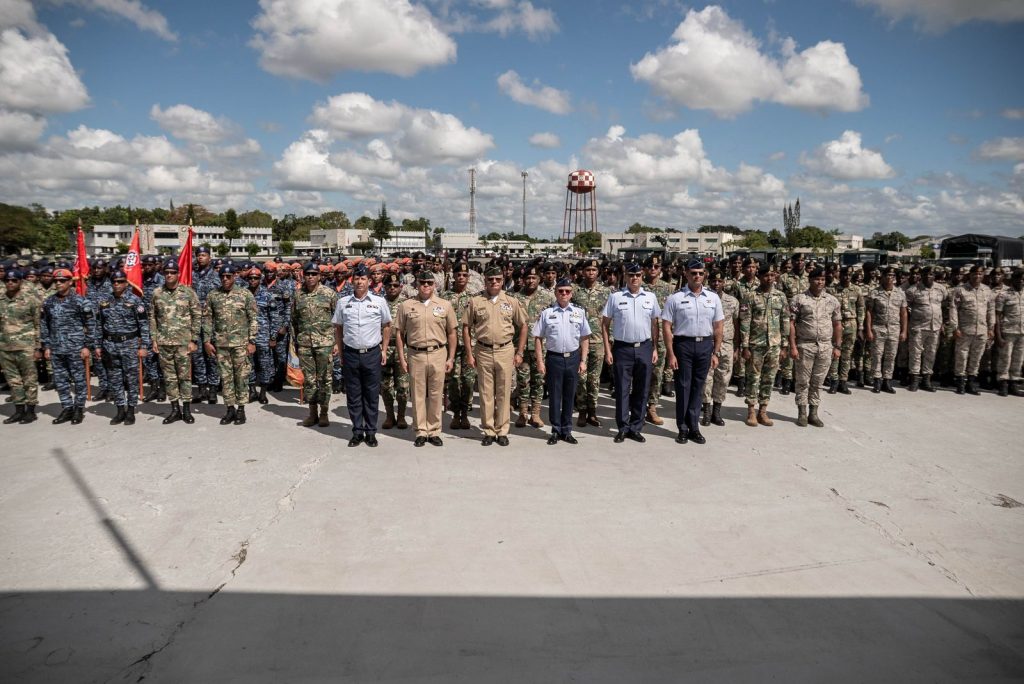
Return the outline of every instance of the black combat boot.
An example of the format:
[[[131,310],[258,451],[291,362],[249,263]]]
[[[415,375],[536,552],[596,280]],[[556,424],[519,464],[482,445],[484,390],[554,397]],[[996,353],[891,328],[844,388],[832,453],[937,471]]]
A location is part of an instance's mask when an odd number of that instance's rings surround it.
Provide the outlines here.
[[[779,393],[784,396],[788,396],[790,393],[790,381],[782,378],[781,383],[781,388],[779,389]]]
[[[928,392],[935,392],[937,388],[933,387],[931,375],[921,375],[921,390]]]
[[[1009,394],[1016,397],[1020,397],[1024,396],[1024,382],[1020,381],[1010,382],[1009,389]]]
[[[163,419],[162,423],[166,425],[182,420],[182,415],[178,400],[171,400],[171,413]]]
[[[136,420],[135,417],[135,411],[133,406],[128,406],[125,411],[124,424],[127,425],[134,425]]]
[[[910,377],[909,386],[909,392],[917,392],[919,388],[920,376],[916,374],[912,374]]]
[[[737,390],[737,396],[745,396],[746,384],[745,378],[737,378],[736,386]]]
[[[182,405],[182,421],[187,424],[193,424],[195,420],[191,413],[191,403],[186,401]]]
[[[110,425],[117,425],[122,423],[125,421],[126,415],[125,406],[118,406],[117,411],[115,415],[110,421]]]
[[[781,391],[783,388],[783,383],[781,371],[776,373],[773,382],[773,389]]]
[[[896,392],[892,384],[892,379],[886,379],[882,381],[882,391],[886,393],[893,394]]]
[[[73,410],[73,415],[71,421],[71,425],[76,425],[81,424],[84,418],[84,408],[81,406],[76,406]]]
[[[998,381],[998,396],[1004,397],[1008,395],[1008,387],[1009,383],[1005,380]]]
[[[236,410],[234,420],[234,425],[240,425],[245,424],[246,420],[245,410],[243,405],[239,405]]]
[[[968,376],[966,382],[966,390],[967,394],[975,395],[976,396],[980,394],[977,383],[977,376]]]
[[[717,426],[724,426],[725,423],[721,416],[721,410],[722,404],[718,402],[714,402],[712,408],[711,423]]]
[[[15,404],[15,413],[11,416],[3,421],[5,425],[6,424],[12,424],[20,422],[25,413],[25,406],[21,404]]]
[[[881,378],[875,378],[873,382],[872,388],[872,392],[877,394],[881,392],[882,381]]]
[[[258,392],[255,385],[249,385],[248,392],[248,399],[246,403],[250,403],[255,402],[258,396]]]
[[[226,425],[233,424],[235,420],[236,416],[236,412],[235,407],[229,405],[227,409],[225,414],[220,421],[220,425]]]
[[[201,402],[206,400],[207,396],[207,385],[203,384],[199,384],[196,389],[194,393],[194,400],[197,402]]]
[[[157,387],[159,381],[155,380],[150,381],[148,390],[145,393],[142,398],[142,402],[150,402],[155,400],[158,394],[158,390]]]
[[[866,386],[866,382],[865,378],[866,372],[862,371],[856,371],[857,379],[856,384],[858,388],[863,388]]]
[[[261,385],[257,399],[258,403],[265,406],[268,402],[267,393],[267,385]]]
[[[19,422],[21,424],[28,424],[33,422],[37,420],[37,416],[35,412],[35,405],[29,405],[25,407],[25,411]]]
[[[156,401],[161,402],[166,401],[166,385],[164,379],[157,380],[157,392]]]
[[[61,424],[67,422],[71,420],[74,414],[74,409],[71,407],[67,407],[62,409],[61,413],[52,421],[52,424]]]
[[[853,393],[848,386],[847,381],[841,379],[838,383],[837,391],[845,395],[849,395]]]
[[[827,387],[827,394],[836,394],[838,382],[836,378],[829,378],[826,383]]]
[[[965,392],[965,380],[964,376],[955,376],[955,382],[956,386],[955,393],[962,396]]]
[[[706,426],[710,425],[710,413],[711,405],[708,403],[702,403],[700,422],[701,426]]]
[[[208,385],[207,402],[209,405],[213,405],[217,404],[217,395],[218,387],[215,385]]]
[[[664,379],[662,383],[661,392],[662,396],[673,398],[675,394],[674,389],[674,383],[673,378],[669,377]]]

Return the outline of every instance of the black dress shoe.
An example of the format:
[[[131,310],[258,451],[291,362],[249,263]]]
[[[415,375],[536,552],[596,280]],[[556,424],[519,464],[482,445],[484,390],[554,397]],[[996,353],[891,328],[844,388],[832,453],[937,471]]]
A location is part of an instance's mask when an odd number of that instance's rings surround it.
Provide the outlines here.
[[[639,443],[645,443],[646,441],[645,437],[639,432],[632,431],[632,432],[627,433],[627,437],[632,440]]]
[[[362,434],[356,434],[348,441],[348,447],[356,447],[364,441],[364,438]]]
[[[625,436],[625,432],[623,431],[619,431],[615,436],[613,441],[616,443],[620,443],[624,442]]]
[[[485,447],[489,446],[494,443],[495,439],[494,436],[487,435],[482,438],[481,445]]]
[[[676,438],[675,437],[675,442],[679,444],[686,444],[688,440],[686,431],[679,431]]]
[[[418,436],[415,438],[414,445],[416,447],[422,447],[427,443],[427,438],[423,436]]]
[[[578,440],[573,436],[570,433],[569,435],[565,435],[562,439],[566,442],[573,445],[577,445],[578,444]]]
[[[501,435],[496,438],[497,445],[504,447],[509,445],[509,440],[507,436]]]
[[[555,445],[559,441],[559,437],[557,434],[553,433],[548,439],[546,443],[548,444],[546,445]]]
[[[705,437],[697,430],[691,430],[687,436],[689,440],[695,443],[702,445],[706,443]]]
[[[443,441],[440,437],[435,435],[428,438],[428,442],[432,445],[436,447],[443,446]]]
[[[378,447],[378,442],[374,434],[370,434],[365,437],[364,441],[367,446],[372,447]]]

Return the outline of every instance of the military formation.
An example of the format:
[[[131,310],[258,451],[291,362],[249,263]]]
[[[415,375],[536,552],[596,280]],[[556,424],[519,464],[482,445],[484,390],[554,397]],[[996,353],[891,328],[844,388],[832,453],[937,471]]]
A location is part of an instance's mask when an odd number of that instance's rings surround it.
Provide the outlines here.
[[[705,443],[702,426],[727,424],[721,411],[732,387],[747,406],[745,426],[772,427],[769,407],[774,396],[794,395],[798,426],[823,426],[819,407],[825,395],[849,395],[855,385],[879,395],[949,388],[961,396],[992,390],[1000,396],[1024,396],[1023,270],[1013,269],[854,266],[808,262],[799,254],[774,265],[739,256],[723,260],[625,263],[593,258],[570,263],[537,259],[518,264],[504,257],[477,263],[460,254],[434,258],[421,253],[380,261],[371,258],[252,261],[218,260],[203,246],[195,252],[190,286],[180,282],[178,259],[144,258],[142,288],[130,286],[122,261],[92,260],[84,295],[78,294],[70,265],[0,263],[0,368],[12,408],[4,424],[35,422],[40,389],[55,389],[61,406],[52,423],[82,424],[90,399],[115,405],[111,424],[133,425],[140,402],[168,403],[163,423],[194,423],[193,402],[224,403],[221,425],[245,425],[247,405],[296,385],[309,409],[302,426],[329,428],[332,395],[344,392],[353,426],[351,445],[376,446],[376,430],[414,430],[413,445],[442,445],[442,414],[450,412],[449,431],[468,430],[476,402],[483,446],[507,445],[514,429],[550,429],[549,443],[575,443],[572,427],[602,426],[598,400],[604,392],[614,401],[615,442],[642,441],[644,424],[662,425],[661,403],[674,397],[679,442]],[[383,420],[377,421],[378,397],[383,403]]]

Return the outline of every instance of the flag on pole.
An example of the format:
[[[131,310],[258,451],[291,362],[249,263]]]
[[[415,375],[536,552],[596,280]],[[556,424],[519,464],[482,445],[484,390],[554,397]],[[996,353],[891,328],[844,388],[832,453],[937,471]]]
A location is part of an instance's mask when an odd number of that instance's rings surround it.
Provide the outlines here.
[[[129,283],[139,296],[143,296],[142,281],[142,266],[140,252],[140,239],[138,225],[136,223],[136,228],[127,254],[125,258],[125,270],[127,277]]]
[[[178,259],[179,279],[179,283],[188,286],[192,286],[192,269],[193,229],[191,220],[190,220],[187,237]]]
[[[90,268],[86,252],[84,233],[82,228],[81,219],[79,218],[77,233],[77,241],[76,258],[73,270],[73,275],[76,291],[80,296],[84,296],[87,291],[87,282],[90,272]]]

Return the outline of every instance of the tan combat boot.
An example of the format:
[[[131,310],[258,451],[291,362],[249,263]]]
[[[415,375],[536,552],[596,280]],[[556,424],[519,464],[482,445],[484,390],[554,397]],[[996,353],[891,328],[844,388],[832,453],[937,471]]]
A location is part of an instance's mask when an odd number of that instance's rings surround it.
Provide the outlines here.
[[[526,426],[528,421],[527,413],[528,411],[528,406],[526,402],[520,402],[519,409],[519,414],[517,419],[515,423],[515,427],[522,428]]]
[[[309,402],[309,415],[302,421],[301,425],[304,427],[311,427],[317,424],[318,420],[317,411],[318,406],[316,402]]]
[[[396,427],[399,429],[407,429],[409,426],[406,420],[405,414],[406,412],[406,400],[398,399]]]
[[[394,401],[385,401],[386,418],[381,427],[384,430],[392,429],[395,425]]]
[[[646,418],[646,421],[654,425],[659,426],[664,424],[664,420],[658,416],[657,411],[657,407],[653,405],[648,407]]]
[[[536,428],[542,428],[546,426],[541,416],[541,405],[539,402],[531,405],[531,412],[529,421],[529,425]]]
[[[768,409],[767,405],[761,405],[758,412],[757,416],[757,420],[760,424],[769,427],[774,425],[773,421],[769,417],[767,413]]]
[[[748,426],[753,427],[757,427],[758,423],[756,408],[751,404],[748,408],[748,414],[745,423]]]
[[[319,427],[328,427],[330,423],[329,424],[328,408],[328,404],[320,404],[320,409],[319,413],[318,424]]]

